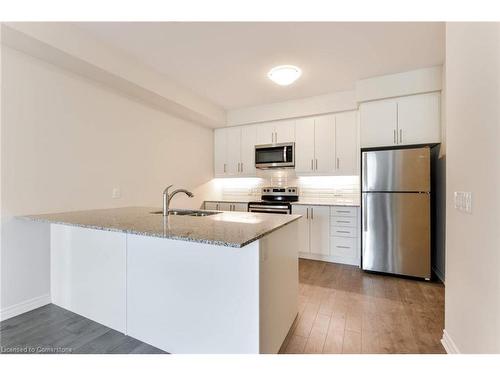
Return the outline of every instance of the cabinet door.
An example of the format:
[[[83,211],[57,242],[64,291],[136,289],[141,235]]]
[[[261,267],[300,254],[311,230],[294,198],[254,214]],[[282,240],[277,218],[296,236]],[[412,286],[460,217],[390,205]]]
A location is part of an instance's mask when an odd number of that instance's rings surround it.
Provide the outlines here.
[[[214,210],[214,211],[218,209],[217,202],[205,202],[204,205],[204,209],[207,210]]]
[[[247,176],[255,175],[255,149],[257,133],[257,127],[252,125],[250,126],[245,126],[241,127],[241,167],[240,174]]]
[[[257,125],[257,143],[258,145],[275,143],[274,140],[275,124],[273,123],[264,123]]]
[[[314,166],[315,172],[320,174],[333,173],[335,168],[335,118],[332,114],[327,116],[315,117],[314,136],[315,140],[314,145],[314,151],[315,155]]]
[[[225,202],[218,202],[218,210],[223,211],[231,211],[231,206],[232,204]]]
[[[347,112],[336,115],[335,146],[336,156],[335,165],[337,175],[358,175],[358,156],[360,152],[358,147],[357,128],[357,112]]]
[[[247,212],[248,210],[248,204],[246,203],[233,203],[234,211],[243,212]]]
[[[241,130],[238,126],[233,128],[227,128],[227,154],[226,163],[227,165],[226,174],[230,176],[235,176],[239,174],[239,167],[241,159]]]
[[[404,145],[433,143],[439,143],[441,138],[440,119],[440,93],[431,93],[427,94],[410,96],[398,99],[398,143]]]
[[[214,132],[214,172],[216,177],[222,177],[226,175],[227,165],[226,166],[227,152],[227,147],[226,149],[227,141],[227,129],[216,129]]]
[[[330,206],[312,206],[310,210],[310,245],[311,253],[321,255],[329,255],[330,251],[329,247],[330,231],[330,225],[329,221],[330,215]]]
[[[314,173],[314,118],[304,118],[296,121],[296,136],[297,134],[295,145],[295,174],[310,174]]]
[[[378,101],[360,104],[360,120],[361,142],[361,147],[393,146],[397,144],[397,139],[396,135],[397,127],[397,104],[395,100],[385,100],[381,101]]]
[[[284,121],[276,122],[275,127],[275,142],[277,143],[296,142],[295,129],[295,121],[293,120]]]
[[[304,253],[310,253],[310,238],[309,234],[310,230],[309,225],[310,223],[308,209],[309,211],[309,206],[297,205],[293,205],[292,209],[292,213],[295,214],[302,215],[298,222],[298,234],[299,248],[299,252]]]

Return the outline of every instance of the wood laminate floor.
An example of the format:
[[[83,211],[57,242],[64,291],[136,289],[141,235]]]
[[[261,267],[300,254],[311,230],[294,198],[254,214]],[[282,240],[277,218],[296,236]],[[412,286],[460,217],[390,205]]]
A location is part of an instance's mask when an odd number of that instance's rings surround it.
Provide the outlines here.
[[[299,314],[281,348],[280,353],[446,353],[440,342],[444,326],[444,285],[439,282],[427,282],[363,272],[357,267],[301,259],[299,263]]]
[[[33,354],[37,353],[50,354],[69,354],[73,353],[90,354],[104,353],[109,354],[126,354],[130,353],[141,354],[149,354],[166,353],[158,349],[124,334],[52,304],[49,304],[21,315],[11,318],[0,323],[0,353],[7,354]]]
[[[365,273],[355,267],[300,259],[299,265],[299,314],[281,348],[280,353],[445,353],[440,341],[444,324],[444,287],[441,283],[418,281]],[[59,307],[50,304],[0,323],[0,339],[1,353],[25,352],[36,353],[166,353],[154,347]]]

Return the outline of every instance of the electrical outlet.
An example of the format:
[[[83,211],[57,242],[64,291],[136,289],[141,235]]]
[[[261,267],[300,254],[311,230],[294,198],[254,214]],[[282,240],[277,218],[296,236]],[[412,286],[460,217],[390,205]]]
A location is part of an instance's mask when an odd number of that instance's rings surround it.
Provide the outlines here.
[[[454,192],[454,208],[460,211],[468,213],[472,213],[472,194],[471,192],[467,192],[457,191],[458,192]]]
[[[121,196],[121,191],[119,187],[114,187],[112,191],[112,199],[119,199]]]

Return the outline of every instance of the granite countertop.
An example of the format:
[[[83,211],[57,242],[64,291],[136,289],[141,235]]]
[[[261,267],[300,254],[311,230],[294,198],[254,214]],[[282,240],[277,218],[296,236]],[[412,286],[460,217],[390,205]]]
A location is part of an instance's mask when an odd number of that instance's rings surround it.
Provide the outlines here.
[[[245,246],[286,225],[300,218],[300,215],[272,215],[259,213],[237,212],[223,212],[213,215],[201,217],[170,215],[166,221],[162,214],[152,214],[151,211],[161,211],[157,208],[145,207],[123,207],[125,208],[106,209],[23,216],[19,218],[36,221],[75,226],[93,229],[113,231],[155,237],[203,243],[238,248]]]

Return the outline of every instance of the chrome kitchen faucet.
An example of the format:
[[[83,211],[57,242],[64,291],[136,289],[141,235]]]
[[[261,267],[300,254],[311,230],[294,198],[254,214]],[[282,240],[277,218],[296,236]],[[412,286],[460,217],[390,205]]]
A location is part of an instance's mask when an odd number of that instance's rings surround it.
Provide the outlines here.
[[[195,197],[193,193],[185,189],[177,189],[173,191],[173,192],[169,194],[168,191],[173,185],[169,185],[164,189],[163,194],[163,216],[168,216],[169,208],[171,199],[178,193],[184,193],[190,197],[190,198]]]

